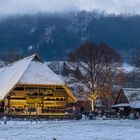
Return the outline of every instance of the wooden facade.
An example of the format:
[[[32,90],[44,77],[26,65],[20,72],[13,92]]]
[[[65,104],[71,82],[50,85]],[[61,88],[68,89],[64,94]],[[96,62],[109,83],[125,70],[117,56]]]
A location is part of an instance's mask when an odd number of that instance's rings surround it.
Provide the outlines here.
[[[68,108],[76,101],[75,97],[72,94],[68,88],[64,85],[21,85],[18,84],[10,91],[4,99],[4,110],[5,114],[18,115],[49,115],[54,114],[59,115],[64,114],[69,112]]]

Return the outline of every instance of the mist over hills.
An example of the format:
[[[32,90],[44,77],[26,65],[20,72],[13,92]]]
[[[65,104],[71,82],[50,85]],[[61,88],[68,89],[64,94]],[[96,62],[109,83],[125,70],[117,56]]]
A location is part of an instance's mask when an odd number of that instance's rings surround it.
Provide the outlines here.
[[[93,41],[97,43],[102,43],[100,42],[106,43],[111,47],[120,52],[127,61],[130,56],[131,52],[140,44],[140,16],[138,15],[131,16],[127,15],[114,15],[116,14],[105,15],[100,13],[94,12],[78,11],[80,12],[58,13],[60,14],[52,13],[46,13],[30,15],[24,15],[12,16],[4,18],[0,20],[0,50],[1,58],[4,58],[5,55],[9,55],[15,53],[19,55],[25,56],[34,53],[38,53],[46,60],[64,60],[69,52],[80,45],[83,41]]]

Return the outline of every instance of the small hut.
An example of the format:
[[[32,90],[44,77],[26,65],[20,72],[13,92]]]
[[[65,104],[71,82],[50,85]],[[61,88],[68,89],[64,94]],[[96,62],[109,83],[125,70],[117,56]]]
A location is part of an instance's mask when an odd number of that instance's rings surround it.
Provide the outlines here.
[[[137,112],[137,110],[140,114],[140,88],[124,88],[124,91],[126,96],[128,100],[132,110]]]
[[[120,89],[120,90],[116,98],[113,106],[112,107],[114,110],[115,108],[117,112],[120,113],[121,116],[128,116],[129,115],[131,106],[130,107],[129,102],[125,94],[123,89]]]

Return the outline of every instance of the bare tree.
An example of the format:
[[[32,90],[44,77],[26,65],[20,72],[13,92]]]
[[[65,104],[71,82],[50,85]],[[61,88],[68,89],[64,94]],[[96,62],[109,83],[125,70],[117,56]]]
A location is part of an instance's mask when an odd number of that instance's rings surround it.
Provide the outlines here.
[[[121,70],[118,70],[118,68],[122,66],[123,62],[123,61],[120,55],[106,44],[101,44],[98,46],[94,43],[90,42],[86,42],[69,54],[68,59],[70,61],[71,67],[71,71],[72,81],[81,83],[89,92],[88,96],[90,96],[93,100],[97,97],[101,97],[103,96],[110,102],[112,94],[112,87],[115,83],[117,75],[120,75]]]
[[[47,65],[57,74],[61,74],[61,62],[59,61],[53,61],[51,62],[49,62],[51,63]]]

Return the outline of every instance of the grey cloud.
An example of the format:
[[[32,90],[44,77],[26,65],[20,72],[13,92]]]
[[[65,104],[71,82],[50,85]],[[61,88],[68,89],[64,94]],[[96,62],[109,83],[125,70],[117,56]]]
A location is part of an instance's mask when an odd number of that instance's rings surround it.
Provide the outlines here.
[[[10,14],[33,13],[40,12],[57,11],[61,11],[75,9],[80,9],[91,10],[96,9],[103,10],[109,13],[119,13],[123,12],[130,13],[140,13],[140,1],[138,0],[60,0],[62,1],[58,0],[0,0],[0,13],[3,14]]]

